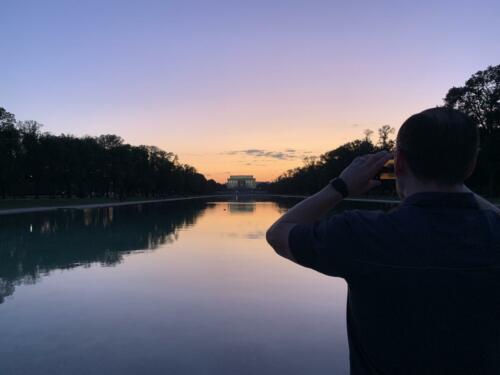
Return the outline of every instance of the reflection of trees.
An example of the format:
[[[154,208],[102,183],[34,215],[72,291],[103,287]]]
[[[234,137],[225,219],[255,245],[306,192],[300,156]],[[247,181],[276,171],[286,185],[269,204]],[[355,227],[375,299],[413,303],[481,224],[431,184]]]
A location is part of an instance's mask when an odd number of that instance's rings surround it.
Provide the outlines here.
[[[173,242],[177,239],[179,228],[193,225],[207,205],[203,201],[173,202],[161,205],[153,204],[115,208],[108,208],[88,210],[71,210],[32,214],[0,216],[0,303],[8,296],[13,294],[15,285],[37,282],[40,276],[56,269],[67,269],[97,262],[108,266],[120,263],[124,255],[137,250],[154,249],[162,244]]]

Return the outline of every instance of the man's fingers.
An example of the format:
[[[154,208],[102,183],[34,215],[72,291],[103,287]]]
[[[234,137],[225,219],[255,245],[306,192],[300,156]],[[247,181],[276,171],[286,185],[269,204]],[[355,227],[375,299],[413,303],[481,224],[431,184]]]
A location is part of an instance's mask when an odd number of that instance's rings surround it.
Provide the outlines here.
[[[368,154],[361,156],[356,157],[353,163],[364,170],[366,174],[367,171],[369,175],[374,176],[387,162],[389,160],[393,158],[393,153],[385,151],[381,151],[373,154]]]
[[[385,157],[388,153],[387,151],[382,151],[375,153],[366,155],[365,157],[366,157],[367,164],[371,166],[378,162],[381,158]]]
[[[389,152],[384,150],[385,151],[376,152],[378,153],[373,154],[373,159],[372,157],[373,162],[376,162],[388,156],[393,154]]]
[[[385,153],[377,157],[371,166],[373,172],[375,173],[379,171],[387,162],[393,158],[393,157],[392,153],[386,152]]]

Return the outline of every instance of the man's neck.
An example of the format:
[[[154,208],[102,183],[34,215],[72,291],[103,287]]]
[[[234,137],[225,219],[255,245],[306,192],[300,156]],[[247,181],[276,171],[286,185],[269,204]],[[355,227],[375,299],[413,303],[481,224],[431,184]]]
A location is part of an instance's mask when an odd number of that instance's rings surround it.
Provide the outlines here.
[[[459,184],[450,186],[446,186],[436,184],[428,183],[422,183],[418,181],[412,181],[404,190],[404,195],[402,199],[406,198],[416,193],[431,192],[458,193],[470,193],[474,194],[474,195],[479,207],[482,209],[492,210],[498,214],[500,214],[500,208],[483,198],[471,191],[468,187],[463,184]]]
[[[470,191],[464,184],[450,185],[445,185],[432,183],[428,183],[414,182],[409,186],[405,188],[404,194],[405,198],[417,193],[428,192],[458,193],[465,193]]]

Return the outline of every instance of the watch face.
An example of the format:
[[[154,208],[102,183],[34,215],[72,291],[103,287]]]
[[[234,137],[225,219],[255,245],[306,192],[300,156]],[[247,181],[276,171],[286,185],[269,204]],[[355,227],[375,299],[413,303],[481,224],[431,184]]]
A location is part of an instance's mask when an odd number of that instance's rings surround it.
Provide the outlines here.
[[[339,178],[332,179],[330,185],[344,197],[346,197],[348,194],[348,190],[346,185],[344,181]]]

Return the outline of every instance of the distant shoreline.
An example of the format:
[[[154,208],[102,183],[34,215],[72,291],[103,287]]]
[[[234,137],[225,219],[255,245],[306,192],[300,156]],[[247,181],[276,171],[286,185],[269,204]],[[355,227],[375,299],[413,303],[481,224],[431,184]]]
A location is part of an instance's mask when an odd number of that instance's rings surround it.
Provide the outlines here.
[[[260,197],[287,198],[292,198],[303,199],[309,197],[306,195],[280,194],[242,192],[238,194],[234,193],[211,194],[180,197],[175,197],[156,199],[143,199],[124,201],[116,201],[92,203],[92,202],[80,204],[58,204],[43,206],[15,207],[16,208],[0,208],[0,215],[5,215],[29,213],[53,211],[63,209],[89,209],[126,206],[142,204],[170,202],[188,200],[212,198],[233,197],[237,196]],[[401,200],[388,198],[373,198],[362,197],[358,198],[346,198],[345,200],[350,202],[371,203],[394,204],[399,204]],[[57,198],[52,201],[57,204]],[[500,207],[497,202],[493,203]]]
[[[232,193],[212,194],[200,195],[181,197],[176,197],[156,199],[141,199],[125,201],[115,201],[90,203],[76,203],[64,204],[63,200],[57,205],[58,199],[54,199],[51,203],[55,204],[40,206],[17,207],[9,208],[0,208],[0,215],[20,214],[27,213],[53,211],[63,209],[88,209],[125,206],[143,204],[168,202],[199,199],[244,196],[266,197],[285,198],[293,198],[304,199],[308,195],[277,194],[242,192],[238,194],[231,192]],[[356,198],[348,198],[345,200],[372,203],[384,203],[397,204],[398,200],[382,199]]]
[[[125,201],[115,201],[95,203],[73,204],[65,204],[46,206],[40,206],[0,209],[0,215],[18,214],[27,213],[51,211],[62,209],[89,209],[111,207],[117,207],[122,206],[164,202],[200,199],[214,197],[221,197],[232,196],[232,194],[211,194],[209,195],[203,195],[180,197],[176,197],[157,199],[144,199]],[[57,198],[53,200],[57,203]]]

